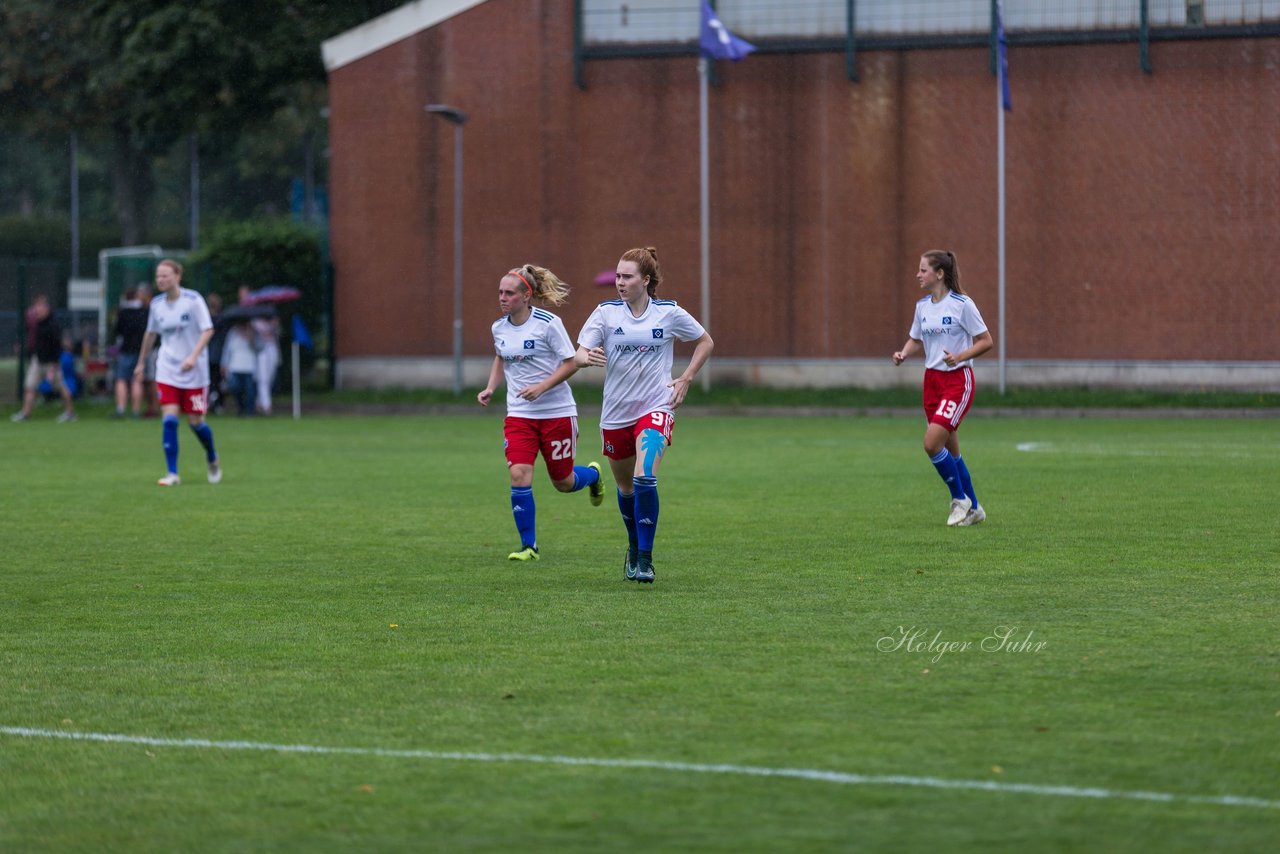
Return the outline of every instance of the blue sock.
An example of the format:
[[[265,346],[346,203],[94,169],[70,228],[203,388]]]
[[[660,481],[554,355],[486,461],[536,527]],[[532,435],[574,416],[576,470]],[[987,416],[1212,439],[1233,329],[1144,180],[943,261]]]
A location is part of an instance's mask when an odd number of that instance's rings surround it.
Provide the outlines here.
[[[616,494],[621,515],[628,534],[630,548],[636,548],[638,539],[637,528],[635,520],[635,494],[624,494],[619,490]]]
[[[980,505],[976,497],[968,469],[963,460],[959,455],[954,458],[961,486],[964,492],[970,499],[975,508]]]
[[[162,440],[167,466],[170,473],[177,474],[178,446],[178,426],[179,420],[177,416],[168,415],[163,417],[162,424]]]
[[[199,425],[190,427],[206,451],[207,461],[211,463],[217,459],[217,455],[215,450],[212,431],[210,427],[206,422]]]
[[[648,476],[639,476],[634,478],[635,490],[635,521],[639,551],[643,554],[652,553],[659,513],[659,502],[656,477]]]
[[[936,455],[931,457],[931,461],[951,492],[952,498],[956,500],[964,499],[966,495],[960,481],[955,459],[945,447]]]
[[[517,529],[519,533],[522,547],[532,546],[536,548],[537,544],[536,533],[536,510],[532,487],[511,487],[511,499],[513,515]]]
[[[599,480],[599,474],[596,469],[590,468],[586,466],[575,466],[573,470],[575,480],[571,492],[580,490],[595,483]]]

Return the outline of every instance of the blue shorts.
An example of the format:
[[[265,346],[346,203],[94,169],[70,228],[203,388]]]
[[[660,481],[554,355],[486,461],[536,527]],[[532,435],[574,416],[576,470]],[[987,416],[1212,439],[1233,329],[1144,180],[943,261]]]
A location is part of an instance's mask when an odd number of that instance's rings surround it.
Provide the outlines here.
[[[139,357],[139,353],[126,353],[122,352],[117,355],[116,359],[114,379],[117,381],[132,382],[133,375],[137,365]]]

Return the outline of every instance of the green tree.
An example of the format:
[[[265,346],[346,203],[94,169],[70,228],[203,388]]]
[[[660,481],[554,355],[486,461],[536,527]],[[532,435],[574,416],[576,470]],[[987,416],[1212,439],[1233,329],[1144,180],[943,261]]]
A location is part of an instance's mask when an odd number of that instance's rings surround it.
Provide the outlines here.
[[[230,147],[246,129],[271,117],[300,91],[324,84],[319,42],[399,4],[381,0],[354,0],[340,3],[321,0],[184,0],[90,0],[73,6],[53,0],[4,0],[0,15],[0,111],[7,125],[47,139],[72,132],[111,142],[111,175],[116,216],[124,243],[139,243],[147,236],[154,185],[154,161],[194,132],[206,149]]]

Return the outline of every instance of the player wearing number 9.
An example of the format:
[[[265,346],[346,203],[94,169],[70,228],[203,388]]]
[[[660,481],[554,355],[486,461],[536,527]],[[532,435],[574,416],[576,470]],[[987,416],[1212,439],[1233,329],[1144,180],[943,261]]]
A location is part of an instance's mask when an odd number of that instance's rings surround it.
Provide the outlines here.
[[[917,302],[908,339],[901,349],[891,356],[895,366],[923,350],[926,368],[923,386],[923,402],[927,423],[923,447],[951,493],[951,508],[947,521],[948,526],[970,526],[984,521],[987,515],[977,499],[967,467],[962,458],[956,432],[970,407],[975,387],[971,361],[991,349],[993,341],[976,305],[962,290],[956,256],[950,251],[930,250],[921,257],[917,274],[919,288],[929,293]]]
[[[655,577],[652,557],[658,517],[657,472],[672,437],[675,410],[684,399],[691,382],[710,355],[715,343],[696,319],[673,301],[653,297],[663,278],[654,247],[627,250],[616,265],[615,286],[620,299],[601,302],[580,331],[575,362],[579,367],[605,367],[601,428],[604,453],[608,457],[617,488],[618,505],[629,538],[624,563],[625,579],[651,584]],[[694,341],[695,347],[687,368],[679,377],[671,378],[675,341]]]
[[[533,466],[540,452],[555,488],[564,493],[588,488],[591,505],[598,506],[603,502],[600,465],[574,466],[578,430],[576,402],[566,380],[576,372],[573,347],[559,316],[530,304],[534,298],[558,306],[567,299],[568,286],[547,269],[528,264],[509,271],[500,280],[498,294],[502,316],[491,325],[496,354],[487,385],[476,397],[482,406],[488,405],[498,384],[505,378],[507,389],[507,416],[504,422],[504,446],[510,475],[512,512],[520,539],[520,548],[508,556],[510,560],[539,560],[536,526],[536,508],[532,491]]]

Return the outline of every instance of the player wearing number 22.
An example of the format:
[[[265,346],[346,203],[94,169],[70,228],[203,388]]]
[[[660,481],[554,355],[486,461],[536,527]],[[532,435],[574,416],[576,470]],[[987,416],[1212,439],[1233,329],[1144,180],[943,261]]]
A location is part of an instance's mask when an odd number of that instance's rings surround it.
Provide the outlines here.
[[[493,323],[492,332],[496,354],[487,385],[477,396],[478,403],[487,407],[499,382],[505,378],[507,389],[507,416],[504,422],[504,444],[510,478],[512,512],[520,539],[520,548],[508,556],[512,560],[539,560],[536,526],[536,508],[532,490],[533,466],[540,452],[555,488],[564,493],[588,488],[591,505],[599,506],[603,499],[600,465],[594,461],[586,466],[574,466],[578,430],[576,402],[566,380],[577,371],[573,346],[559,316],[531,304],[534,298],[557,306],[567,299],[568,287],[549,270],[529,264],[508,271],[500,280],[498,294],[502,317]]]
[[[205,300],[198,292],[181,287],[182,265],[167,258],[157,263],[155,281],[159,294],[151,301],[148,322],[134,376],[141,381],[151,351],[159,335],[161,341],[156,368],[156,385],[162,412],[162,442],[168,473],[157,481],[158,485],[168,487],[179,485],[178,464],[179,413],[186,414],[192,431],[205,450],[209,483],[220,483],[222,473],[210,426],[205,421],[209,380],[209,359],[207,346],[214,333],[214,326]]]
[[[947,521],[948,526],[970,526],[985,521],[986,513],[979,503],[966,464],[962,458],[956,432],[969,409],[975,388],[971,361],[992,348],[992,338],[975,303],[962,290],[956,256],[950,251],[930,250],[921,257],[916,279],[921,289],[929,294],[917,302],[908,338],[902,349],[892,355],[893,364],[898,365],[923,349],[926,369],[923,386],[923,402],[927,423],[923,447],[951,494],[951,508]]]
[[[580,366],[605,367],[601,428],[603,444],[617,487],[618,505],[630,540],[624,561],[625,578],[644,583],[654,582],[653,552],[659,507],[656,477],[667,447],[671,444],[675,410],[686,396],[690,384],[711,353],[715,343],[698,321],[673,301],[653,298],[663,279],[654,247],[632,249],[623,254],[616,267],[615,284],[620,299],[600,303],[581,330],[575,362]],[[672,378],[673,349],[677,340],[696,343],[687,369],[678,377]]]

